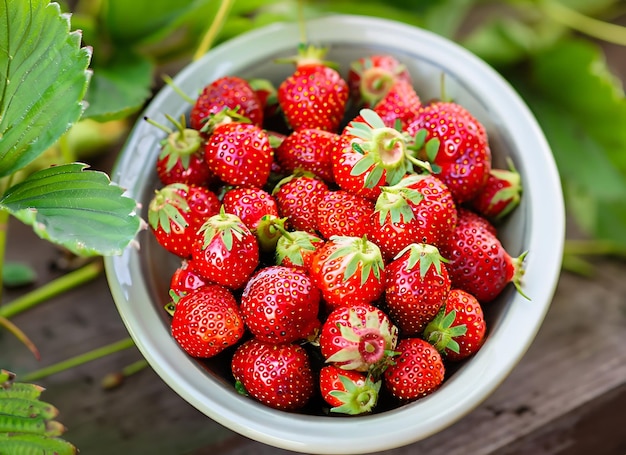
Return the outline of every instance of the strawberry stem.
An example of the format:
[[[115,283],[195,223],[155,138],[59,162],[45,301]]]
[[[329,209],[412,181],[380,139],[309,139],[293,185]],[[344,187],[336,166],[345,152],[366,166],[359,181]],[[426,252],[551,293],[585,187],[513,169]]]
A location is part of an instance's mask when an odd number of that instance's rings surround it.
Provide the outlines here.
[[[221,0],[219,9],[209,27],[203,36],[201,41],[192,58],[195,61],[201,58],[212,46],[218,34],[221,30],[227,18],[229,12],[235,0]]]

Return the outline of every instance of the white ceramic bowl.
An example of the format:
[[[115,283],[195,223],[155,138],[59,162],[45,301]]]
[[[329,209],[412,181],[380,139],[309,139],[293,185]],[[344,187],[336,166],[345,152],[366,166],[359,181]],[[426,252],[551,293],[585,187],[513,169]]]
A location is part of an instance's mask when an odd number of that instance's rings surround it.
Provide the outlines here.
[[[524,288],[531,301],[526,300],[510,286],[486,311],[489,325],[488,338],[478,354],[455,371],[434,394],[402,407],[366,416],[348,418],[287,413],[271,409],[237,394],[227,379],[227,367],[216,362],[200,362],[186,355],[170,336],[168,315],[163,311],[171,275],[178,262],[157,245],[147,231],[140,235],[141,250],[128,249],[120,256],[105,259],[106,269],[111,291],[122,318],[136,344],[153,368],[169,386],[192,405],[219,423],[254,440],[285,449],[309,453],[367,453],[406,445],[438,432],[464,416],[494,391],[519,361],[533,340],[551,302],[559,275],[564,237],[564,209],[559,178],[551,152],[533,116],[517,94],[492,68],[454,43],[426,31],[391,21],[355,16],[331,16],[307,22],[308,41],[330,47],[329,59],[339,63],[345,76],[350,60],[374,53],[391,53],[408,66],[419,96],[425,100],[440,96],[440,74],[446,73],[446,93],[473,113],[485,126],[489,134],[495,164],[503,166],[505,157],[510,155],[521,175],[524,186],[523,201],[501,230],[502,242],[513,256],[528,250]],[[299,37],[297,24],[274,24],[226,42],[180,72],[174,79],[177,86],[192,97],[205,85],[221,75],[264,76],[278,81],[293,71],[293,66],[273,63],[275,58],[294,55]],[[146,122],[139,121],[130,135],[112,174],[112,179],[146,207],[158,183],[154,167],[163,133]],[[156,96],[143,114],[165,124],[165,112],[177,118],[191,108],[171,87],[165,87]]]

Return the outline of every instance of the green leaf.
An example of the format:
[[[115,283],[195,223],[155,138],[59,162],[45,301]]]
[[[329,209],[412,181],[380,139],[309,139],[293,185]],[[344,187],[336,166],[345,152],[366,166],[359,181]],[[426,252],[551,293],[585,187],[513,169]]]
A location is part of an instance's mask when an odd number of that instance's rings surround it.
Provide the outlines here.
[[[69,16],[61,14],[58,4],[42,0],[0,0],[0,43],[0,153],[0,177],[10,175],[19,170],[35,159],[49,147],[79,119],[83,110],[82,100],[88,84],[90,74],[87,70],[91,56],[88,48],[81,48],[81,35],[77,32],[70,32]]]
[[[151,86],[153,78],[154,64],[147,59],[129,51],[119,51],[111,61],[94,63],[94,74],[85,99],[89,103],[84,116],[100,121],[106,121],[124,118],[139,110],[151,95]]]
[[[141,221],[136,211],[136,202],[132,199],[124,196],[121,188],[111,183],[107,175],[98,171],[85,171],[86,165],[79,163],[72,163],[52,167],[33,173],[25,180],[9,189],[0,200],[0,208],[6,210],[26,224],[31,225],[36,233],[42,238],[61,245],[75,253],[84,256],[120,254],[134,239],[141,226]]]

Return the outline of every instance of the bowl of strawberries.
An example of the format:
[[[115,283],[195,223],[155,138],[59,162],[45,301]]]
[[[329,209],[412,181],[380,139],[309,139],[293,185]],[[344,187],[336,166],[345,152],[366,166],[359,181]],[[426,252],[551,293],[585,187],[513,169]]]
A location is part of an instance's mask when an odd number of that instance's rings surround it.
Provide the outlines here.
[[[155,96],[130,134],[111,177],[139,202],[147,227],[134,247],[105,260],[111,292],[123,320],[141,352],[166,383],[193,406],[235,432],[276,447],[308,453],[364,453],[390,449],[423,439],[459,420],[492,393],[522,358],[543,321],[558,281],[564,236],[564,210],[559,178],[549,146],[530,111],[511,87],[489,66],[454,43],[426,31],[389,20],[335,14],[305,22],[307,41],[303,44],[298,24],[272,24],[221,44],[184,69]]]

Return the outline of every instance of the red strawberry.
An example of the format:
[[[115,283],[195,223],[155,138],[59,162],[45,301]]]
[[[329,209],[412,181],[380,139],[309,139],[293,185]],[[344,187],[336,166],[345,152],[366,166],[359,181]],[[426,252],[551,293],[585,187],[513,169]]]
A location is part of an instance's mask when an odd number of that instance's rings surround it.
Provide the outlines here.
[[[381,118],[385,125],[404,131],[415,118],[422,104],[420,99],[414,88],[408,80],[397,79],[382,99],[372,108]]]
[[[411,244],[393,261],[386,267],[386,281],[385,285],[386,309],[392,320],[398,327],[402,336],[415,336],[422,332],[428,323],[435,317],[446,300],[451,287],[451,282],[447,272],[445,261],[435,246],[424,244]]]
[[[328,186],[323,181],[308,174],[301,175],[297,174],[293,174],[280,181],[273,190],[273,195],[277,203],[279,215],[287,218],[286,226],[297,230],[301,230],[306,232],[315,233],[317,229],[316,218],[317,208],[321,199],[328,191]]]
[[[316,235],[302,231],[295,231],[293,232],[284,232],[282,236],[278,239],[275,251],[275,261],[277,265],[296,268],[300,268],[306,271],[310,270],[313,258],[316,252],[324,245],[324,241]]]
[[[407,143],[405,135],[393,128],[386,126],[381,118],[374,112],[368,109],[364,109],[360,111],[361,121],[354,121],[336,141],[331,151],[334,178],[337,185],[343,189],[370,199],[376,199],[380,193],[380,186],[397,184],[407,173],[413,172],[414,165],[429,168],[428,163],[422,162],[413,157]]]
[[[445,375],[445,369],[442,358],[437,349],[425,340],[418,338],[407,338],[400,341],[395,349],[398,354],[394,358],[394,363],[387,368],[384,373],[384,385],[394,397],[403,402],[413,401],[433,393],[441,386]]]
[[[448,240],[441,245],[440,250],[442,254],[448,261],[447,266],[453,287],[467,291],[474,296],[482,303],[487,303],[495,299],[503,290],[508,283],[513,283],[520,294],[524,295],[520,285],[524,273],[523,262],[526,252],[515,258],[511,257],[495,234],[495,228],[484,218],[466,209],[459,209],[457,226]]]
[[[236,187],[226,191],[222,199],[222,203],[226,212],[238,216],[251,231],[255,231],[264,216],[269,215],[278,218],[278,211],[276,203],[271,194],[260,188],[254,187]]]
[[[198,131],[203,128],[206,122],[211,116],[220,112],[226,108],[230,110],[236,110],[240,115],[245,117],[258,126],[262,126],[264,117],[263,105],[256,93],[247,80],[231,75],[218,78],[204,87],[197,99],[191,110],[190,117],[190,126]]]
[[[384,292],[385,273],[383,260],[379,248],[364,237],[334,236],[324,244],[313,257],[310,272],[311,277],[315,285],[321,290],[323,298],[330,308],[357,303],[370,303],[376,301]]]
[[[273,160],[273,149],[270,144],[270,139],[267,132],[254,124],[237,121],[223,122],[209,128],[210,133],[205,146],[205,159],[212,172],[224,182],[231,185],[262,187],[266,184],[270,173]]]
[[[521,179],[520,175],[515,168],[511,161],[508,169],[496,169],[492,168],[486,183],[482,190],[471,200],[470,204],[472,208],[483,216],[487,218],[495,221],[503,218],[510,213],[519,205],[522,191]]]
[[[257,339],[272,344],[289,343],[306,338],[314,334],[319,325],[317,318],[319,306],[320,296],[318,289],[314,287],[309,277],[304,271],[282,266],[269,266],[259,270],[250,279],[244,289],[241,298],[241,310],[246,326]]]
[[[277,91],[275,86],[270,80],[261,78],[255,78],[248,81],[251,87],[254,91],[263,109],[263,120],[266,121],[277,113],[278,109]]]
[[[194,271],[186,260],[183,260],[180,266],[176,268],[170,279],[170,294],[178,298],[179,298],[193,291],[198,288],[209,284],[209,281],[200,276]]]
[[[183,183],[204,186],[209,184],[214,178],[212,173],[204,159],[204,153],[202,147],[202,138],[199,131],[185,127],[183,116],[179,123],[168,116],[169,120],[177,127],[176,132],[146,117],[145,120],[168,133],[168,137],[162,142],[162,147],[156,162],[156,169],[158,177],[162,184],[167,185],[174,183]]]
[[[474,355],[481,348],[484,343],[486,331],[486,324],[481,305],[475,297],[468,293],[459,289],[452,289],[449,294],[445,305],[438,314],[425,328],[423,337],[436,347],[446,360],[459,361]]]
[[[322,396],[325,402],[331,406],[330,412],[343,414],[358,415],[371,412],[377,404],[381,381],[373,382],[369,376],[353,370],[345,370],[331,364],[321,368],[319,378],[319,385]]]
[[[355,194],[341,190],[335,191],[328,191],[319,201],[315,215],[317,229],[325,239],[329,239],[334,235],[344,235],[356,237],[362,237],[370,234],[371,230],[371,218],[374,211],[374,206],[373,202]]]
[[[191,258],[191,246],[195,237],[195,233],[207,218],[218,213],[220,204],[216,195],[206,188],[194,185],[178,184],[170,184],[156,191],[148,206],[148,221],[155,238],[166,250],[182,258]]]
[[[319,338],[319,343],[321,352],[326,361],[342,369],[365,372],[369,371],[376,375],[381,373],[389,364],[397,343],[397,329],[385,313],[372,305],[360,303],[347,303],[331,312],[322,326]]]
[[[253,338],[245,342],[235,350],[231,363],[233,376],[237,382],[236,386],[240,393],[247,394],[269,407],[289,411],[294,411],[303,408],[314,394],[315,388],[313,375],[308,354],[303,347],[293,344],[286,344],[276,345],[263,342]]]
[[[387,54],[377,54],[367,57],[362,57],[352,62],[348,73],[347,80],[352,99],[360,106],[369,107],[376,105],[388,92],[397,79],[401,79],[411,83],[411,77],[405,65],[401,64],[394,56]]]
[[[189,264],[200,276],[206,279],[233,289],[237,289],[244,285],[256,268],[259,262],[259,252],[256,238],[240,219],[236,215],[224,213],[223,206],[220,213],[207,219],[198,231],[196,239],[192,246],[192,259]]]
[[[176,304],[171,323],[172,335],[181,347],[190,355],[194,357],[206,358],[215,356],[227,348],[236,344],[244,334],[245,328],[234,297],[230,291],[224,287],[217,285],[207,285],[196,289],[181,298]]]
[[[454,102],[436,102],[423,107],[416,118],[408,126],[406,130],[409,135],[415,138],[414,148],[420,149],[420,158],[430,160],[438,176],[448,186],[458,204],[469,201],[479,193],[486,183],[491,167],[491,152],[483,126],[466,110]],[[437,139],[438,147],[423,147],[424,142],[431,143],[431,139]]]
[[[284,171],[291,173],[298,171],[307,171],[326,182],[330,183],[334,182],[331,156],[331,147],[332,143],[336,138],[337,134],[332,132],[316,129],[305,128],[293,132],[284,139],[276,149],[276,158]]]
[[[298,51],[298,55],[289,61],[296,63],[296,70],[279,84],[277,91],[278,102],[287,122],[293,131],[305,128],[313,128],[336,132],[343,117],[349,95],[349,90],[347,84],[338,71],[331,67],[323,59],[326,53],[326,49],[320,49],[313,46],[300,45]]]

